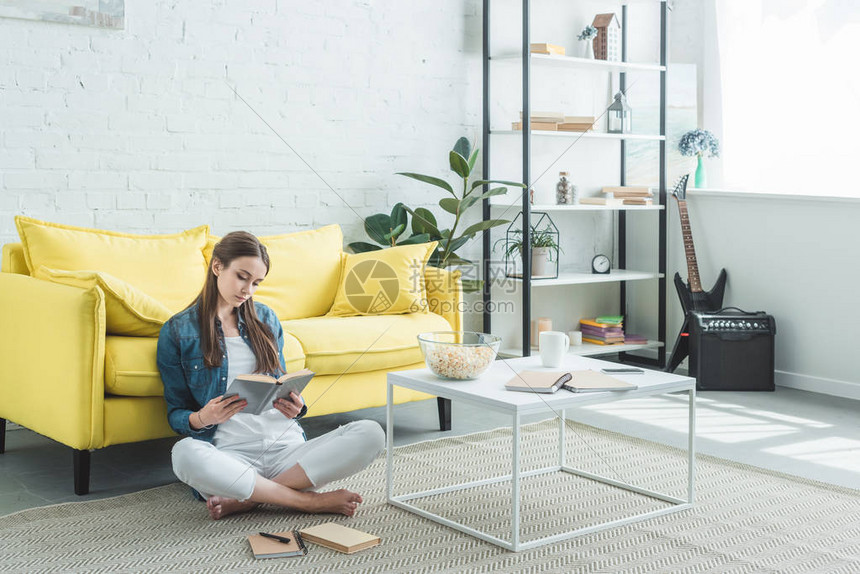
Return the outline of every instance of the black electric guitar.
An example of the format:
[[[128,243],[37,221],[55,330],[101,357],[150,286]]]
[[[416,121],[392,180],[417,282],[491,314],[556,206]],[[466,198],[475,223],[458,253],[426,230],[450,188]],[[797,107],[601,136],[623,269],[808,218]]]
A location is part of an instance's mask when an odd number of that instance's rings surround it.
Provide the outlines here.
[[[672,193],[678,202],[679,212],[687,265],[689,282],[685,284],[677,271],[674,276],[674,283],[686,318],[677,338],[674,349],[665,370],[672,373],[689,353],[688,338],[688,313],[692,311],[711,312],[721,309],[723,300],[727,276],[725,269],[721,269],[716,282],[712,289],[706,292],[702,289],[686,203],[686,188],[689,174],[683,176],[676,185]]]

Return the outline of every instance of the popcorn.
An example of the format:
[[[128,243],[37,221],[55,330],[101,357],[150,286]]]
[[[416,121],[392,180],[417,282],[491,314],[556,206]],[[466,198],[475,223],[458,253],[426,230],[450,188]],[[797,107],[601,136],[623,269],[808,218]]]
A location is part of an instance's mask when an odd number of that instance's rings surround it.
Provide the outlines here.
[[[450,345],[442,343],[429,343],[424,345],[425,361],[427,365],[434,374],[441,377],[456,379],[469,379],[476,378],[485,371],[495,358],[497,352],[493,347],[484,345],[476,346],[468,346]]]

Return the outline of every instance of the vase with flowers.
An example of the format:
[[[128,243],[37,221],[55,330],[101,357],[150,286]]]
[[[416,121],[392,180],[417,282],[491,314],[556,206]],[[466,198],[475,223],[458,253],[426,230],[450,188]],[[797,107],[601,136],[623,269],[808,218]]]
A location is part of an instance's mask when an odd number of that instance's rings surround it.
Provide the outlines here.
[[[598,31],[596,27],[592,25],[587,25],[578,36],[578,39],[585,42],[584,58],[590,59],[594,59],[593,40],[598,36]]]
[[[720,157],[719,140],[710,132],[706,130],[697,129],[689,131],[682,136],[677,147],[682,155],[688,157],[697,156],[697,166],[695,174],[695,188],[701,188],[706,187],[707,183],[703,161],[704,153],[709,157]]]

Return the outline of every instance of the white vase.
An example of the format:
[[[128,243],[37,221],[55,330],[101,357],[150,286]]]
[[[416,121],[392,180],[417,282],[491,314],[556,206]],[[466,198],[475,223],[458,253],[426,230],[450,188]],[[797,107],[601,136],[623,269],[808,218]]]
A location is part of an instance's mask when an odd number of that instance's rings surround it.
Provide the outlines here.
[[[552,260],[552,256],[551,249],[546,247],[538,247],[532,249],[532,277],[548,276],[553,275]]]
[[[593,40],[584,40],[585,48],[583,57],[587,59],[594,59]]]

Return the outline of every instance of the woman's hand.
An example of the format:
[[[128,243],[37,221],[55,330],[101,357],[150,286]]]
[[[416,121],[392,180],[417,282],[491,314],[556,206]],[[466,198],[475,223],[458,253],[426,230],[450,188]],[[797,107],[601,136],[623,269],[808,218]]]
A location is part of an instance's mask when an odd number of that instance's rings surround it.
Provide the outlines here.
[[[304,405],[301,397],[293,392],[289,394],[290,400],[283,398],[276,399],[273,403],[273,407],[290,419],[296,418],[301,411]]]
[[[225,400],[223,395],[212,399],[201,409],[197,413],[191,417],[191,422],[200,425],[196,428],[222,423],[228,420],[234,415],[242,410],[247,405],[247,401],[243,399],[239,399],[235,396],[229,397]]]

